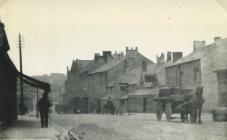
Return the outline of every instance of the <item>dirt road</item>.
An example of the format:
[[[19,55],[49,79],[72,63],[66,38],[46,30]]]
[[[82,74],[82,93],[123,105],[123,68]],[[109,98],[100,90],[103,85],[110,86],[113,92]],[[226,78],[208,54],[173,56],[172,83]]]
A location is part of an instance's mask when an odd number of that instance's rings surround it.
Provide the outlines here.
[[[213,122],[210,114],[203,114],[202,119],[204,124],[197,124],[181,123],[179,119],[175,119],[170,122],[167,122],[164,117],[162,121],[157,121],[155,115],[156,114],[137,114],[116,116],[110,115],[88,114],[76,114],[72,115],[68,114],[69,115],[53,115],[53,122],[57,125],[55,126],[63,129],[61,130],[69,129],[73,128],[73,131],[78,133],[85,132],[83,140],[227,140],[227,122]]]

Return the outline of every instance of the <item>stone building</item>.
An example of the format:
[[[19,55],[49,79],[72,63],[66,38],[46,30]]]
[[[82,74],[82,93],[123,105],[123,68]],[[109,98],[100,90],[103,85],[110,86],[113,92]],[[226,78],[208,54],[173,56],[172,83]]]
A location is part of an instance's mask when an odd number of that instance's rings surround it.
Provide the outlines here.
[[[100,54],[96,53],[94,57],[94,60],[82,60],[76,59],[75,61],[73,60],[72,64],[71,69],[68,69],[67,67],[67,79],[65,82],[65,94],[63,98],[63,103],[66,107],[65,111],[68,112],[78,113],[81,112],[85,113],[88,112],[88,86],[89,80],[88,73],[100,66],[107,62],[107,58],[106,54],[109,53],[104,51],[102,57]]]
[[[204,86],[204,96],[206,101],[204,104],[204,110],[210,110],[214,108],[219,104],[226,104],[226,101],[222,100],[222,99],[227,97],[226,93],[227,91],[226,77],[227,59],[226,54],[227,56],[227,39],[221,39],[220,37],[216,37],[213,44],[206,46],[204,41],[196,41],[193,43],[194,47],[193,53],[176,61],[166,67],[166,76],[168,86],[177,86],[181,88],[191,88],[197,86]]]
[[[166,82],[165,67],[172,63],[173,59],[173,54],[180,54],[182,53],[174,52],[168,52],[167,55],[167,59],[165,59],[165,57],[164,53],[161,53],[161,55],[156,57],[157,59],[157,63],[155,64],[151,63],[153,64],[144,65],[144,64],[125,73],[121,76],[119,77],[118,84],[120,86],[125,86],[125,90],[126,89],[123,93],[119,87],[122,96],[118,98],[119,100],[119,107],[121,112],[131,112],[148,113],[155,112],[155,102],[153,101],[153,97],[158,95],[158,89],[161,87],[166,86]],[[179,57],[174,57],[176,59]]]
[[[113,55],[111,51],[103,51],[102,55],[96,53],[93,60],[77,60],[73,62],[71,69],[67,73],[67,80],[65,83],[66,92],[65,97],[65,104],[71,106],[72,111],[76,113],[77,111],[84,112],[101,112],[102,108],[102,104],[101,99],[105,97],[105,96],[109,94],[120,95],[120,88],[122,89],[123,87],[116,86],[116,82],[118,77],[126,72],[143,64],[149,64],[153,62],[148,59],[138,52],[138,47],[129,49],[127,46],[126,51],[126,56],[122,53],[114,53]],[[118,88],[115,87],[120,87]]]
[[[152,99],[149,97],[151,97],[157,93],[153,91],[158,86],[158,81],[157,76],[155,72],[157,65],[155,64],[150,64],[146,66],[146,69],[144,69],[143,65],[133,69],[127,72],[119,78],[118,83],[119,91],[121,96],[118,98],[119,102],[119,106],[120,112],[141,112],[139,113],[153,112],[153,104],[154,106]]]

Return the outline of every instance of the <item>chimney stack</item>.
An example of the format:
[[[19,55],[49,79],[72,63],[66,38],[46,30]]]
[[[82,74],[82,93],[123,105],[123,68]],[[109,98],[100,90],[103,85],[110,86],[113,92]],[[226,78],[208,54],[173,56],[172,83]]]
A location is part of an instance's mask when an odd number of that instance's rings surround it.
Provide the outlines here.
[[[206,44],[205,41],[193,41],[193,52],[195,52],[204,48],[205,48]]]
[[[112,56],[112,52],[110,51],[103,51],[103,57],[105,62],[107,63],[108,61]]]
[[[160,57],[158,56],[156,56],[157,62],[157,64],[163,64],[165,61],[165,57],[164,52],[163,54],[162,52]]]
[[[220,44],[222,40],[221,41],[221,37],[215,37],[214,39],[215,45],[219,45]]]
[[[167,52],[167,62],[172,61],[172,52],[168,51],[170,52]]]
[[[177,60],[182,58],[183,57],[183,53],[181,52],[173,52],[173,62],[177,61]]]
[[[132,46],[130,50],[127,46],[126,48],[126,56],[136,56],[138,52],[138,47],[134,47],[136,48],[134,50]]]
[[[101,57],[99,53],[95,53],[94,55],[94,59],[95,63],[99,60],[102,56]]]

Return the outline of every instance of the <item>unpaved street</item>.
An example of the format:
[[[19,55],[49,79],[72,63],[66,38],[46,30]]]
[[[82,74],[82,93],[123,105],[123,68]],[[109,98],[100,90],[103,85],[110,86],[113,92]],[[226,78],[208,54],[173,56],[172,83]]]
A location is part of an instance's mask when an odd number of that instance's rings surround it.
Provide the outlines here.
[[[60,130],[70,129],[73,128],[73,131],[78,133],[85,132],[83,140],[153,140],[214,140],[227,140],[227,122],[213,122],[210,114],[203,114],[203,124],[201,125],[197,124],[181,123],[179,119],[175,119],[170,122],[165,121],[165,116],[163,116],[163,121],[157,122],[155,114],[133,114],[129,115],[127,114],[119,116],[106,115],[94,114],[66,114],[62,115],[52,115],[53,124]],[[175,117],[179,117],[176,114]]]

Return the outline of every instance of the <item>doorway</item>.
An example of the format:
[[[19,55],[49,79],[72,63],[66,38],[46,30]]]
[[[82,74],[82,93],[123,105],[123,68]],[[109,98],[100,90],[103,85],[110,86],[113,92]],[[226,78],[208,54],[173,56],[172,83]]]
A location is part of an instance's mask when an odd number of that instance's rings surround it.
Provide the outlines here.
[[[147,102],[146,97],[143,97],[143,113],[146,113],[147,111],[147,107],[146,109],[147,105]]]

